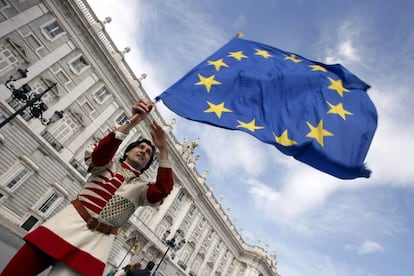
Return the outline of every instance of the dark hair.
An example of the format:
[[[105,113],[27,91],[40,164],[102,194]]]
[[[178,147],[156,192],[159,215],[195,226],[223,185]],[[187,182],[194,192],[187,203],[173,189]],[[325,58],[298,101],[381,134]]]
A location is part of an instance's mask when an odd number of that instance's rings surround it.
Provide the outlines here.
[[[127,152],[128,152],[132,149],[143,143],[145,143],[151,147],[152,149],[152,153],[150,158],[145,167],[140,170],[141,174],[142,173],[150,167],[153,161],[155,156],[156,150],[155,146],[149,140],[144,138],[145,139],[140,139],[128,145],[124,152],[123,157],[118,160],[121,162],[121,163],[125,161],[127,156]]]
[[[126,271],[130,270],[131,266],[132,265],[128,264],[122,268],[124,269],[122,270]]]
[[[154,268],[155,264],[153,261],[149,261],[146,267],[148,270],[152,270]]]

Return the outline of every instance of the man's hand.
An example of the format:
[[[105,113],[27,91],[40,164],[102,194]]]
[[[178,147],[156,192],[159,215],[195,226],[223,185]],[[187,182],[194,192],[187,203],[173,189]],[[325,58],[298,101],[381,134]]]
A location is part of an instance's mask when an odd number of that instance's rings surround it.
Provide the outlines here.
[[[153,108],[154,107],[154,103],[146,99],[140,99],[139,101],[132,106],[132,116],[128,119],[127,123],[119,127],[118,130],[119,131],[123,133],[128,134],[130,130],[147,117]]]
[[[160,160],[164,160],[168,158],[167,146],[166,137],[165,133],[161,126],[159,126],[154,120],[151,125],[151,130],[150,132],[153,142],[159,150],[160,152]]]
[[[154,103],[146,99],[140,99],[137,103],[132,106],[132,117],[129,119],[131,123],[135,125],[146,118],[153,108],[154,107]]]

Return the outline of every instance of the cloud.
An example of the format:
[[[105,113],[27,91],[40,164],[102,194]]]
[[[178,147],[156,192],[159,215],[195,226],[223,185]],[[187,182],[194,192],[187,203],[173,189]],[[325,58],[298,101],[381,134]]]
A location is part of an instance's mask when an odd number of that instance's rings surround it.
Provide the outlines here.
[[[111,22],[104,25],[106,30],[110,35],[113,41],[118,48],[122,49],[128,46],[132,48],[135,43],[135,37],[131,36],[132,33],[136,33],[139,29],[139,25],[134,23],[136,20],[136,15],[133,11],[135,6],[133,0],[127,0],[120,4],[114,1],[110,0],[89,0],[88,2],[93,8],[93,10],[99,19],[99,20],[103,20],[108,16],[112,18]]]
[[[234,22],[232,26],[235,28],[233,29],[239,29],[241,30],[246,24],[246,16],[243,14],[242,14],[238,16]]]
[[[137,41],[141,40],[142,25],[138,24],[137,20],[144,11],[137,7],[137,2],[133,0],[128,0],[121,2],[110,0],[88,0],[99,20],[102,20],[109,15],[112,19],[112,22],[104,25],[105,27],[105,31],[109,34],[111,39],[118,49],[121,51],[126,47],[130,47],[131,51],[125,54],[124,58],[135,74],[138,78],[143,73],[147,74],[148,77],[143,81],[145,88],[150,97],[155,97],[154,93],[161,91],[162,83],[153,81],[157,75],[157,69],[145,56],[140,46]]]
[[[327,55],[326,59],[326,63],[331,64],[338,63],[355,62],[360,61],[360,57],[359,57],[357,49],[353,46],[353,42],[350,40],[345,40],[340,43],[335,49],[329,49]]]
[[[358,249],[357,253],[360,255],[365,255],[369,254],[380,253],[384,252],[384,250],[382,246],[378,243],[374,241],[366,240],[368,241],[364,241],[363,243]]]
[[[414,126],[411,122],[410,114],[411,104],[406,104],[414,100],[410,94],[411,88],[402,86],[397,83],[387,83],[379,80],[375,80],[374,84],[376,88],[370,91],[373,100],[378,110],[378,128],[373,140],[370,151],[366,160],[373,170],[372,180],[379,185],[402,186],[414,186],[414,172],[411,165],[414,154],[414,145],[412,142],[412,135],[414,132]],[[404,104],[401,103],[403,98]]]
[[[223,42],[227,40],[226,35],[220,25],[213,21],[208,13],[199,10],[201,7],[188,1],[181,1],[174,0],[161,3],[154,1],[141,1],[139,8],[139,23],[142,27],[142,32],[137,39],[146,57],[157,70],[156,75],[156,82],[162,82],[163,89],[173,83],[187,71],[200,62],[213,51],[217,49]],[[144,37],[152,36],[150,45]]]
[[[292,175],[287,174],[280,180],[284,184],[280,187],[274,187],[256,179],[249,179],[249,197],[253,204],[253,209],[262,214],[263,218],[278,227],[288,227],[290,232],[294,232],[303,237],[312,237],[313,241],[319,240],[323,243],[327,237],[336,241],[349,243],[349,240],[359,240],[363,239],[368,235],[379,238],[388,237],[396,237],[408,231],[405,220],[400,213],[399,209],[395,207],[394,194],[385,192],[383,188],[373,185],[369,179],[359,179],[351,181],[339,180],[309,168],[304,167],[299,169],[300,163],[291,171]],[[342,240],[346,236],[348,240]],[[369,195],[370,201],[366,200]]]
[[[331,64],[338,63],[344,64],[349,63],[357,62],[361,61],[358,49],[354,45],[353,41],[358,38],[359,35],[358,28],[354,26],[349,22],[344,22],[336,29],[336,38],[328,40],[324,43],[331,44],[325,48],[325,63]]]
[[[355,275],[374,276],[375,274],[366,268],[350,264],[351,263],[342,262],[331,256],[325,255],[296,245],[292,246],[292,244],[284,244],[278,247],[278,252],[284,252],[283,257],[278,258],[283,265],[277,270],[281,275],[296,276],[342,276]],[[297,258],[297,251],[301,250],[301,258]]]
[[[370,240],[366,240],[366,241],[359,245],[349,244],[345,246],[345,250],[355,252],[359,255],[365,255],[378,253],[382,253],[384,252],[384,248],[377,242]]]
[[[279,192],[270,186],[253,179],[249,179],[248,183],[250,184],[249,192],[253,199],[257,208],[261,210],[270,218],[276,219],[280,222],[285,223],[289,223],[297,218],[311,210],[322,206],[328,196],[339,188],[339,181],[331,176],[322,173],[304,164],[295,164],[290,168],[280,180],[282,184]]]

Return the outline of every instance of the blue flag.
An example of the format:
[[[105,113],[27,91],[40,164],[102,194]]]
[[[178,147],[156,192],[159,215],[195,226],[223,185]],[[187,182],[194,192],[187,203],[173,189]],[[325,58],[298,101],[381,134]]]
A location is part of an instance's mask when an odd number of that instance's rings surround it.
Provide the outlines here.
[[[339,64],[329,65],[307,59],[299,55],[262,44],[236,37],[214,53],[155,99],[162,100],[167,107],[180,116],[193,120],[223,128],[247,132],[265,143],[272,144],[282,152],[317,169],[342,179],[350,179],[370,176],[371,171],[366,168],[364,161],[375,132],[377,124],[377,112],[367,93],[368,85]]]

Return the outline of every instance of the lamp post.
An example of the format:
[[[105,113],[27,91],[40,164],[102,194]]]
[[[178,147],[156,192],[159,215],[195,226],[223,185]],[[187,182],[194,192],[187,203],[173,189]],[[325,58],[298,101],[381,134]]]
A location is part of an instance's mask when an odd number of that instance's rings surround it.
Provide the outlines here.
[[[120,270],[119,269],[122,265],[124,261],[130,252],[131,252],[135,251],[138,245],[138,243],[139,243],[137,238],[135,237],[132,242],[130,246],[128,251],[126,253],[121,261],[116,268],[115,272],[116,271]]]
[[[177,229],[173,237],[172,238],[167,240],[167,237],[170,235],[171,231],[169,230],[166,231],[163,236],[162,241],[166,246],[167,244],[167,248],[165,252],[157,266],[154,271],[154,275],[158,269],[161,264],[165,258],[170,248],[175,251],[177,251],[183,247],[186,242],[184,238],[184,233],[181,229]]]
[[[16,89],[13,82],[19,79],[27,77],[27,69],[18,69],[16,74],[12,75],[6,82],[5,85],[8,89],[12,91],[12,98],[25,104],[18,109],[13,114],[8,117],[2,122],[0,124],[0,128],[1,128],[8,123],[18,115],[23,113],[26,108],[29,108],[31,118],[36,118],[40,120],[43,125],[48,125],[57,121],[63,117],[63,111],[55,111],[50,119],[43,119],[43,112],[47,110],[48,106],[41,100],[42,96],[47,93],[55,87],[56,87],[57,83],[53,83],[47,87],[44,91],[39,94],[35,93],[30,93],[31,89],[29,85],[25,83],[20,89]]]
[[[19,68],[16,73],[10,76],[8,80],[7,80],[5,84],[8,89],[10,89],[14,88],[14,87],[11,82],[16,81],[20,79],[28,77],[27,76],[27,74],[28,70],[24,68],[25,69]]]

